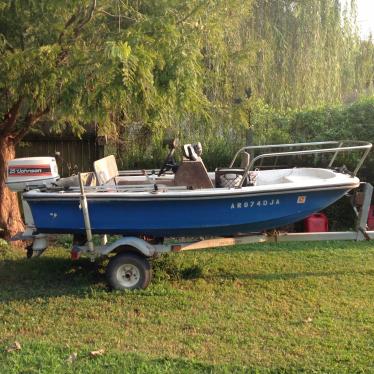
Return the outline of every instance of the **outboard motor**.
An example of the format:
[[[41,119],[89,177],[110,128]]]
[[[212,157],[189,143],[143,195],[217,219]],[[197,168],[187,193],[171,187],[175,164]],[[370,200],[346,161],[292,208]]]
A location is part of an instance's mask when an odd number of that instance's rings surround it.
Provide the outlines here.
[[[20,158],[9,161],[7,169],[7,175],[6,184],[13,192],[22,192],[32,189],[36,189],[50,187],[60,179],[56,162],[55,157],[31,157],[27,158]],[[38,256],[48,247],[48,238],[46,234],[39,233],[35,232],[34,220],[28,203],[22,198],[22,202],[23,210],[26,226],[25,232],[16,235],[12,240],[32,240],[32,244],[27,247],[27,257]]]
[[[58,169],[56,161],[54,157],[29,157],[27,158],[20,158],[9,161],[7,169],[7,177],[6,184],[13,192],[20,192],[31,189],[43,188],[48,187],[55,183],[60,177],[58,173]]]

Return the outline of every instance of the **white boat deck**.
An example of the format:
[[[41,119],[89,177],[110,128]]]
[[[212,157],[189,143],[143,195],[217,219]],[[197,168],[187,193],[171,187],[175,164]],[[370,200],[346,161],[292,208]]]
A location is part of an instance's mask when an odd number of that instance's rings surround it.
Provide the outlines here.
[[[219,195],[227,196],[232,195],[274,193],[285,193],[291,189],[295,191],[309,189],[317,190],[324,189],[333,189],[345,187],[352,188],[358,187],[360,182],[359,179],[348,174],[339,173],[328,169],[314,168],[294,168],[290,169],[286,169],[259,171],[254,171],[252,177],[255,185],[238,188],[233,187],[229,188],[225,187],[204,189],[189,189],[185,186],[173,186],[161,184],[157,184],[157,190],[155,190],[154,184],[146,182],[146,177],[142,176],[126,176],[126,179],[129,184],[133,180],[139,181],[139,178],[144,178],[144,184],[135,184],[117,185],[113,182],[101,186],[89,187],[85,187],[87,197],[105,197],[141,198],[152,195],[154,198],[169,197],[192,198],[201,196],[212,197]],[[38,190],[33,190],[25,193],[25,198],[30,197],[36,198],[37,196],[54,197],[62,196],[76,198],[80,195],[79,187],[75,187],[68,190],[49,192],[50,191],[42,192]],[[215,173],[208,173],[213,176]]]

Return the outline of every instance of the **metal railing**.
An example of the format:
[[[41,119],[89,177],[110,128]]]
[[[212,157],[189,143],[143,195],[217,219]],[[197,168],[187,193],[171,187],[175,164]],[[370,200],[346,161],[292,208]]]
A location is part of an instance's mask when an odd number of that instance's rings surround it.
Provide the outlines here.
[[[372,147],[371,142],[361,141],[327,141],[323,142],[300,143],[288,144],[283,144],[252,146],[245,146],[238,150],[228,168],[232,168],[236,161],[239,155],[247,151],[263,149],[280,148],[312,147],[321,146],[331,146],[336,145],[335,147],[311,149],[305,150],[289,151],[266,153],[261,154],[253,158],[244,170],[243,177],[238,187],[241,188],[250,171],[252,171],[255,164],[258,160],[275,157],[294,156],[313,154],[334,153],[328,165],[329,168],[331,168],[338,154],[344,152],[358,151],[360,150],[364,151],[354,170],[353,175],[355,176],[366,158]],[[354,145],[345,146],[346,143]]]

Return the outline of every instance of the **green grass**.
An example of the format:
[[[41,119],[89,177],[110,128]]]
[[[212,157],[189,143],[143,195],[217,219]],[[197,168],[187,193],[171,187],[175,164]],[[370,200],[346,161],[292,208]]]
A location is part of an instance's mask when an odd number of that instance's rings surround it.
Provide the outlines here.
[[[103,269],[85,260],[71,262],[66,252],[60,248],[47,251],[41,258],[25,260],[22,253],[0,246],[0,373],[116,373],[135,372],[168,373],[215,372],[220,373],[243,372],[275,373],[288,372],[374,372],[374,244],[370,242],[321,242],[317,243],[292,243],[251,245],[171,255],[154,261],[155,272],[153,282],[147,290],[132,292],[111,292],[107,291]],[[15,341],[19,341],[22,347],[19,351],[7,352],[7,348]],[[98,349],[106,349],[103,356],[91,358],[89,352]],[[71,364],[66,361],[73,352],[77,352],[77,360]]]

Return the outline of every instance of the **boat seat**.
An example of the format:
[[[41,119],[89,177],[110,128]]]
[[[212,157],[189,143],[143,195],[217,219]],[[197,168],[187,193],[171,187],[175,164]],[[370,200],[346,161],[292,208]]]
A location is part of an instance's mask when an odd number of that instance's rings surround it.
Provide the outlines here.
[[[231,188],[238,187],[243,179],[243,175],[246,169],[250,163],[250,154],[247,152],[243,152],[242,155],[241,163],[239,168],[217,168],[215,171],[215,186],[218,188],[223,187],[227,188]],[[242,186],[249,186],[249,178],[247,177]]]
[[[104,158],[98,160],[94,162],[94,169],[96,176],[97,181],[97,185],[116,184],[116,179],[119,174],[118,169],[114,155],[111,155]]]
[[[238,187],[243,179],[244,169],[240,168],[236,169],[232,168],[217,168],[215,171],[215,184],[217,188],[223,187],[227,188],[231,188]],[[244,183],[245,187],[248,183]]]

